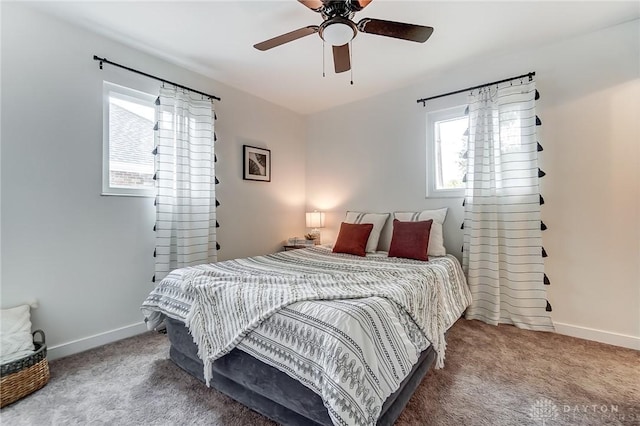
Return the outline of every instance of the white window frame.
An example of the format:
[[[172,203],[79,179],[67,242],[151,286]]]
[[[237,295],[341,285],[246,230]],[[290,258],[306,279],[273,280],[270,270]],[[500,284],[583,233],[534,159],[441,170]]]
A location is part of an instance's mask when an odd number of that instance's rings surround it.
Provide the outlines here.
[[[427,113],[427,141],[426,164],[427,164],[426,183],[427,191],[426,198],[433,198],[464,197],[465,193],[465,188],[446,189],[440,189],[436,188],[436,146],[435,123],[442,121],[458,118],[465,116],[465,112],[466,104],[454,107],[437,110]]]
[[[132,188],[110,187],[110,154],[109,131],[110,115],[109,117],[110,105],[109,98],[110,94],[115,93],[121,98],[132,102],[150,106],[155,108],[155,102],[156,96],[133,89],[105,81],[103,83],[103,161],[102,184],[102,195],[117,196],[155,197],[156,193],[156,188]]]

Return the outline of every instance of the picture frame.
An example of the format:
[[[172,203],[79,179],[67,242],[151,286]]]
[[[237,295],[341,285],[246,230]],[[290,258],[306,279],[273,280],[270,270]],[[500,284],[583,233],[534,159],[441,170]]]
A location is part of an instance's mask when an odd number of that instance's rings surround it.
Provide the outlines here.
[[[271,151],[267,149],[247,145],[243,145],[243,180],[249,180],[269,182],[271,181]]]

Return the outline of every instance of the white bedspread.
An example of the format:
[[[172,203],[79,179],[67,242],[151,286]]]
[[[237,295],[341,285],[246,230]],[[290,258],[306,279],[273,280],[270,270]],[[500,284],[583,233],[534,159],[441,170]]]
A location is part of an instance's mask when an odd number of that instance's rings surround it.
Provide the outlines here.
[[[374,425],[379,417],[383,403],[409,373],[423,350],[431,343],[439,356],[438,365],[442,365],[445,350],[444,331],[452,325],[470,303],[470,295],[459,264],[455,258],[448,256],[424,262],[375,256],[363,258],[349,255],[337,255],[324,248],[318,247],[176,270],[164,279],[143,303],[143,312],[153,327],[165,315],[184,321],[189,327],[205,365],[205,378],[210,374],[210,362],[236,347],[295,378],[321,396],[335,425]]]

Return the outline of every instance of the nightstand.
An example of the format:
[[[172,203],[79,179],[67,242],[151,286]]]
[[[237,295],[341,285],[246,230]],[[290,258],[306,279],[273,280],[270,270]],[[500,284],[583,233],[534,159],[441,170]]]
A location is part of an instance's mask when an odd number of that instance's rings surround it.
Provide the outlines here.
[[[313,247],[312,246],[302,245],[288,245],[288,244],[283,246],[285,252],[286,251],[298,249],[301,249],[309,247]]]

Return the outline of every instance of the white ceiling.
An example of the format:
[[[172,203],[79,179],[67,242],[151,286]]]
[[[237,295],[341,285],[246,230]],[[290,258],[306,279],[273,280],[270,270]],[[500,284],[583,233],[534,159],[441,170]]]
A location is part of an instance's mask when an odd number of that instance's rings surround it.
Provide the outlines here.
[[[488,2],[484,1],[404,1],[376,0],[355,16],[354,21],[367,17],[407,22],[435,27],[434,35],[424,44],[359,33],[352,45],[353,86],[349,85],[350,73],[334,74],[330,46],[326,48],[326,77],[322,78],[322,43],[317,33],[262,53],[252,47],[256,43],[292,30],[321,23],[321,16],[293,0],[265,1],[153,2],[29,2],[31,6],[85,28],[102,34],[303,114],[315,112],[410,84],[428,73],[468,63],[477,58],[501,55],[604,28],[640,17],[640,1],[567,1],[563,2],[537,1]]]

